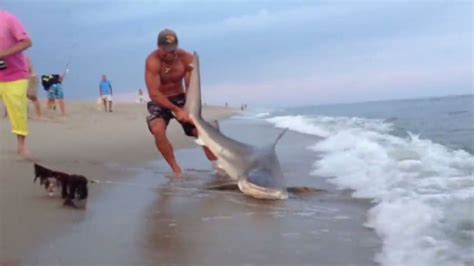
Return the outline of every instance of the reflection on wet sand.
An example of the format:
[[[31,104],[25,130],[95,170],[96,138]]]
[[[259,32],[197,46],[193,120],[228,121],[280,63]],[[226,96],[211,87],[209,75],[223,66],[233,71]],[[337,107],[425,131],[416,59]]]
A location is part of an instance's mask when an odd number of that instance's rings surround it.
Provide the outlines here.
[[[372,258],[379,248],[380,244],[374,233],[362,226],[365,220],[365,213],[368,203],[364,201],[355,201],[343,193],[327,192],[308,197],[291,197],[285,201],[265,201],[253,199],[234,191],[219,191],[202,189],[214,178],[210,169],[187,169],[184,179],[177,181],[166,178],[166,173],[156,173],[155,169],[164,169],[160,162],[141,171],[135,176],[116,183],[100,184],[101,193],[92,193],[87,210],[77,217],[74,224],[69,225],[49,237],[24,263],[36,265],[144,265],[171,264],[188,265],[192,264],[209,265],[263,264],[374,265]],[[195,158],[199,150],[186,150],[179,153],[180,158]],[[195,164],[204,165],[201,161]]]
[[[183,182],[165,184],[158,188],[156,202],[148,209],[151,219],[147,219],[147,243],[150,248],[145,250],[144,256],[165,264],[191,264],[214,265],[245,264],[308,264],[321,263],[341,265],[350,260],[357,265],[373,265],[370,249],[375,253],[377,240],[353,218],[362,220],[364,217],[350,217],[356,206],[339,208],[341,203],[319,197],[311,200],[305,199],[291,199],[287,201],[259,201],[234,192],[220,192],[195,189],[203,186],[203,176],[194,180],[187,180]],[[336,251],[346,251],[349,257],[336,256]],[[194,175],[206,175],[206,173],[195,173]]]

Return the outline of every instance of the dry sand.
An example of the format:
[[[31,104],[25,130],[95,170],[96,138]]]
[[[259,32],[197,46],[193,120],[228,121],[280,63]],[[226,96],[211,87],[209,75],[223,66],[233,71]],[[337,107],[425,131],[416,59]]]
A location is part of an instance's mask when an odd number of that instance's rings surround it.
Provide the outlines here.
[[[145,124],[146,110],[145,104],[114,104],[114,113],[106,113],[97,104],[85,103],[67,103],[67,117],[60,117],[58,113],[45,115],[46,121],[30,121],[30,134],[27,139],[27,144],[31,152],[32,160],[53,169],[71,173],[77,173],[95,179],[119,180],[133,174],[133,169],[139,168],[147,162],[161,158],[155,147],[153,139]],[[61,206],[61,201],[57,198],[48,198],[44,190],[37,184],[33,184],[33,162],[19,159],[16,153],[16,138],[10,131],[10,125],[7,118],[0,118],[0,265],[19,262],[27,258],[32,250],[46,243],[43,241],[66,225],[75,223],[90,210],[82,211],[72,210]],[[180,126],[176,122],[171,122],[168,134],[175,148],[194,147],[192,140],[183,134]],[[204,115],[210,119],[219,119],[231,116],[236,111],[232,109],[208,106],[203,109]],[[91,186],[89,204],[96,198],[101,190],[99,186]],[[171,172],[164,166],[161,170],[164,174]]]

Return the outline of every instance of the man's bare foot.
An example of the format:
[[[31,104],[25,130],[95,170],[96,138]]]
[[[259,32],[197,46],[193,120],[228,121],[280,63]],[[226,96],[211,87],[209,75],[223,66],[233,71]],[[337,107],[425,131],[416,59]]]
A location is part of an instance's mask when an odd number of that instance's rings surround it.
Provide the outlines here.
[[[30,151],[25,148],[21,149],[18,149],[18,154],[22,160],[32,160],[32,156]]]

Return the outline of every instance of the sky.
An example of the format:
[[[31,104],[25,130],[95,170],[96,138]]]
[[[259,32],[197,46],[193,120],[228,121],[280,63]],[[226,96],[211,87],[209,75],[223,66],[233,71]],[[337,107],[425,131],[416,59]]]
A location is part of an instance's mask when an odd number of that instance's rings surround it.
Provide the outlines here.
[[[39,73],[61,73],[68,61],[70,70],[64,84],[66,98],[80,100],[97,99],[100,74],[106,74],[112,83],[116,97],[120,99],[133,98],[139,88],[144,88],[144,60],[156,47],[157,33],[165,27],[177,31],[181,49],[199,52],[200,58],[203,101],[210,104],[228,103],[235,106],[245,103],[251,106],[278,107],[467,94],[473,94],[473,1],[359,1],[355,0],[337,1],[263,0],[219,1],[62,0],[0,0],[0,8],[15,14],[23,23],[33,40],[33,47],[27,51]]]

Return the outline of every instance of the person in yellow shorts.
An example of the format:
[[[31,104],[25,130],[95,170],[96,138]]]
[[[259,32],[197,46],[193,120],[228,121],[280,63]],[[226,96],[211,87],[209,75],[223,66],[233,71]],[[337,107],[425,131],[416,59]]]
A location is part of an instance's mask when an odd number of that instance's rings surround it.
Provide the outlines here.
[[[27,96],[28,81],[30,74],[27,62],[23,52],[31,46],[32,42],[20,21],[13,15],[5,11],[0,10],[0,99],[6,107],[13,132],[17,137],[17,150],[19,155],[23,157],[27,156],[27,151],[25,141],[28,134],[27,107],[28,100]]]

